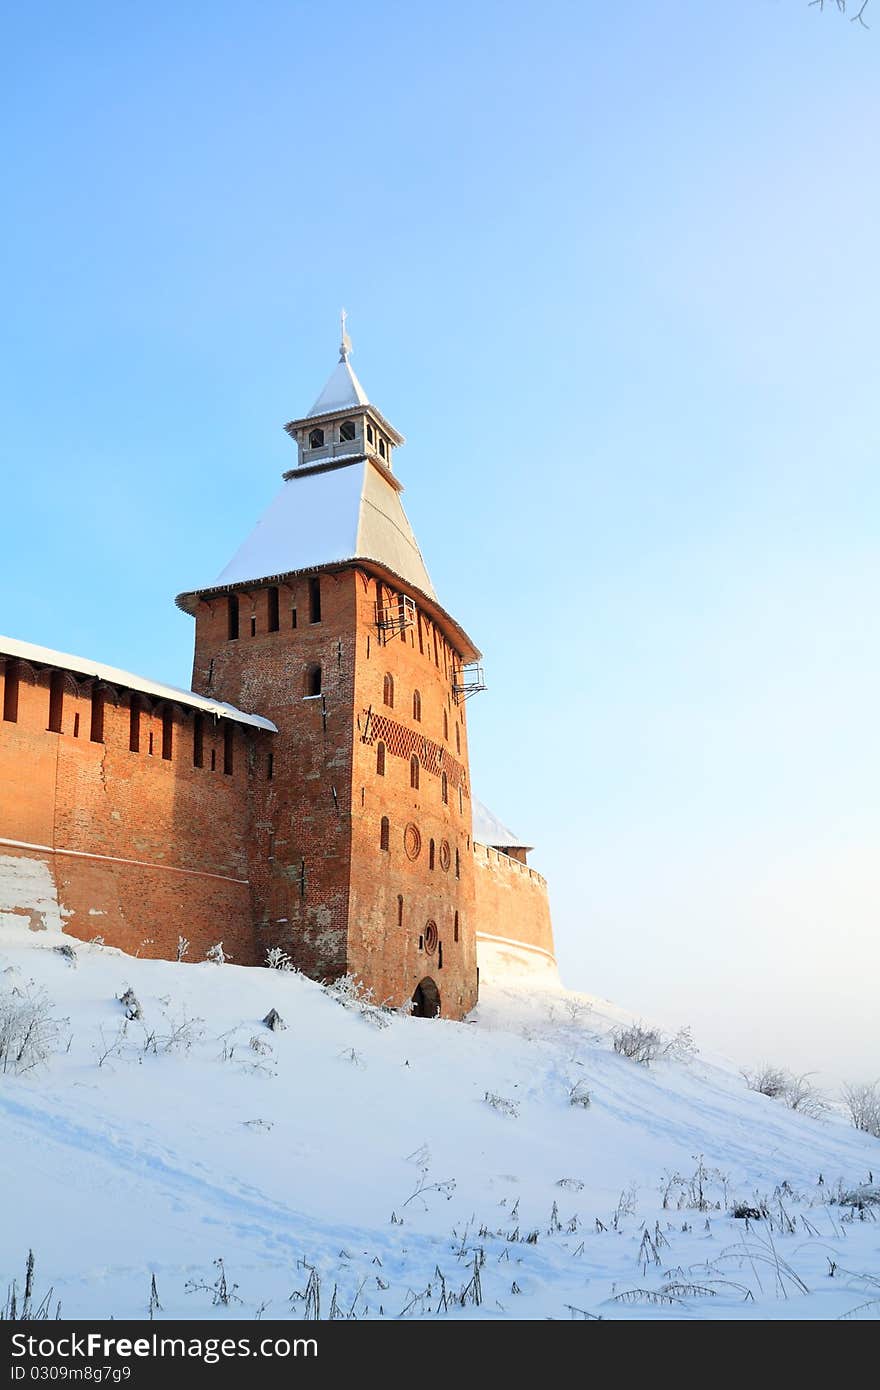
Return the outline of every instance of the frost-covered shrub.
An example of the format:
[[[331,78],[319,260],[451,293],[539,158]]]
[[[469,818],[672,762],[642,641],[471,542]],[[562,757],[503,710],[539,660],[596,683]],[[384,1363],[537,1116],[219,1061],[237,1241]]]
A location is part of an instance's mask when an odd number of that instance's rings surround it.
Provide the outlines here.
[[[662,1057],[670,1057],[679,1061],[690,1061],[698,1052],[689,1027],[682,1028],[672,1036],[665,1035],[659,1029],[646,1027],[642,1022],[619,1027],[612,1034],[612,1045],[615,1052],[645,1066]]]
[[[271,969],[288,972],[294,970],[295,968],[291,959],[287,952],[279,946],[266,949],[266,966]]]
[[[809,1081],[809,1073],[798,1076],[793,1075],[789,1077],[782,1098],[787,1107],[811,1118],[818,1118],[829,1110],[829,1103],[825,1095]]]
[[[648,1065],[664,1054],[666,1050],[663,1037],[659,1030],[647,1027],[640,1023],[617,1028],[612,1035],[612,1045],[615,1052],[643,1065]]]
[[[35,1260],[33,1250],[29,1250],[26,1265],[22,1291],[14,1279],[8,1286],[5,1301],[0,1307],[0,1321],[27,1321],[60,1319],[61,1303],[57,1301],[53,1314],[52,1305],[54,1290],[50,1287],[47,1293],[38,1301],[34,1291],[35,1277]]]
[[[743,1069],[741,1073],[749,1089],[774,1099],[779,1099],[783,1097],[789,1080],[789,1074],[783,1069],[764,1063],[754,1073]]]
[[[841,1181],[833,1192],[828,1195],[828,1204],[849,1207],[860,1212],[864,1212],[876,1206],[880,1206],[880,1186],[872,1183],[865,1183],[853,1188],[847,1188]]]
[[[22,1074],[46,1062],[58,1039],[59,1024],[51,1015],[51,1003],[43,993],[22,993],[17,990],[0,993],[0,1073]]]
[[[518,1103],[497,1093],[486,1091],[484,1095],[484,1102],[500,1113],[512,1118],[517,1118],[519,1114],[519,1107]]]
[[[222,940],[210,947],[206,953],[205,960],[220,965],[221,965],[232,959],[231,955],[224,953]]]
[[[569,1092],[569,1101],[570,1105],[585,1108],[589,1108],[591,1104],[591,1096],[589,1091],[585,1082],[581,1081],[572,1086]]]
[[[129,1021],[136,1021],[142,1019],[143,1011],[140,1002],[131,987],[127,987],[119,999],[125,1011],[126,1017]]]
[[[695,1156],[697,1166],[691,1175],[683,1175],[677,1172],[667,1172],[661,1185],[662,1205],[665,1210],[671,1207],[701,1211],[718,1210],[728,1205],[728,1177],[720,1170],[706,1165],[702,1154]],[[711,1196],[712,1188],[721,1188],[720,1198]]]
[[[154,1029],[144,1030],[143,1055],[189,1054],[193,1046],[201,1042],[204,1036],[204,1019],[189,1016],[184,1012],[174,1019],[167,1014],[163,1014],[163,1021],[169,1031],[161,1033]]]
[[[373,989],[365,987],[360,979],[350,973],[346,973],[331,983],[324,986],[328,996],[344,1007],[354,1011],[378,1028],[388,1027],[390,1023],[390,1015],[388,1010],[375,1002]]]
[[[870,1084],[852,1085],[845,1085],[842,1091],[842,1100],[852,1124],[856,1129],[880,1139],[880,1083],[875,1082]]]
[[[698,1049],[693,1039],[692,1031],[689,1026],[685,1026],[665,1042],[665,1054],[670,1056],[679,1061],[689,1061],[698,1053]]]
[[[176,953],[176,958],[178,962],[182,961],[189,952],[190,944],[189,940],[182,935],[179,935]]]
[[[795,1075],[784,1069],[764,1063],[754,1073],[743,1069],[741,1073],[749,1089],[773,1099],[780,1100],[789,1108],[816,1119],[828,1110],[829,1104],[823,1093],[810,1082],[809,1074]]]
[[[577,1023],[591,1012],[592,1006],[589,1002],[574,996],[566,996],[563,1000],[563,1006],[572,1024]]]

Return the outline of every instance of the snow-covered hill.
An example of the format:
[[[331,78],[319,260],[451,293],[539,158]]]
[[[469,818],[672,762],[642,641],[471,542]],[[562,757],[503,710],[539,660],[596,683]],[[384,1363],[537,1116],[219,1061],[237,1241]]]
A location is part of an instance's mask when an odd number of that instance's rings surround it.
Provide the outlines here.
[[[320,1315],[507,1318],[786,1317],[876,1316],[880,1307],[880,1207],[832,1200],[880,1177],[880,1144],[837,1119],[809,1120],[747,1089],[733,1065],[702,1056],[643,1067],[613,1053],[609,1034],[626,1016],[610,1004],[564,993],[556,984],[483,968],[482,999],[474,1018],[464,1024],[383,1016],[384,1027],[297,974],[224,965],[144,961],[8,921],[0,927],[0,994],[8,1011],[43,995],[57,1026],[48,1063],[23,1075],[0,1073],[2,1229],[0,1235],[0,1300],[34,1248],[38,1297],[52,1285],[64,1317],[147,1317],[153,1274],[163,1317],[219,1318],[304,1317],[320,1295]],[[144,1017],[127,1022],[118,995],[132,987]],[[222,1273],[218,1259],[236,1295],[227,1304],[213,1291]],[[273,1033],[260,1022],[274,1006],[288,1026]],[[730,1214],[736,1202],[766,1213],[747,1222]],[[76,949],[73,963],[56,949],[66,941]]]

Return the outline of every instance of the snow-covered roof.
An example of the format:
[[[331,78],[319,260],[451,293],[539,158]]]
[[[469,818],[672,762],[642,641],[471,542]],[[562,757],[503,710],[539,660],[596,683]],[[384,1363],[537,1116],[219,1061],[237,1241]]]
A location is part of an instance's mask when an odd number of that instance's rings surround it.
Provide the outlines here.
[[[346,357],[340,360],[308,414],[306,418],[352,407],[369,405],[368,397]]]
[[[473,838],[480,843],[494,847],[517,848],[529,850],[534,847],[523,843],[516,834],[501,823],[498,819],[484,804],[474,797],[472,801],[473,825]]]
[[[362,458],[320,470],[291,474],[243,544],[218,576],[213,587],[243,583],[340,562],[367,560],[381,565],[436,601],[435,592],[397,489],[371,460]]]
[[[277,727],[272,721],[257,715],[244,713],[231,705],[172,686],[148,680],[132,673],[97,662],[8,637],[0,636],[0,654],[24,660],[34,664],[56,667],[143,693],[158,699],[165,699],[190,706],[203,712],[271,732],[277,732]]]

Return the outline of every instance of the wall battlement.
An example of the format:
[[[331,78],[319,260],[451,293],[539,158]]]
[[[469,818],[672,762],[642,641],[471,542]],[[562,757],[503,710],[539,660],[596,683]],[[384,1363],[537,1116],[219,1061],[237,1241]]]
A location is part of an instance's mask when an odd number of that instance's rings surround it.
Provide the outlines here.
[[[173,957],[180,933],[190,939],[193,958],[198,959],[218,940],[241,963],[254,963],[256,954],[252,931],[246,843],[249,796],[249,765],[256,747],[273,736],[224,720],[206,719],[201,726],[202,766],[193,764],[198,715],[182,707],[149,707],[139,692],[103,687],[56,668],[37,669],[15,659],[0,662],[0,705],[7,717],[0,719],[0,843],[8,856],[33,858],[49,865],[64,910],[65,930],[86,940],[101,934],[107,943],[144,956]],[[8,698],[10,667],[17,688],[14,712]]]

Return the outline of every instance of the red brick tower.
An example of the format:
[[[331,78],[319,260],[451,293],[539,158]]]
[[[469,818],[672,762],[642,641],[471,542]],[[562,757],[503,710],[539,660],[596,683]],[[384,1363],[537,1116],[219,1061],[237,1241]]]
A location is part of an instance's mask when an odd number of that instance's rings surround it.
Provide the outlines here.
[[[301,969],[319,979],[351,972],[374,990],[375,998],[399,1004],[412,997],[416,1012],[461,1018],[477,998],[471,801],[465,713],[467,693],[481,685],[474,644],[438,601],[399,497],[404,489],[393,472],[393,451],[405,441],[369,401],[349,363],[350,344],[343,326],[340,361],[310,412],[285,426],[299,454],[266,514],[212,586],[181,595],[177,603],[196,618],[193,690],[269,717],[278,727],[273,749],[259,754],[251,770],[252,820],[248,857],[258,958],[268,946],[282,945]]]

